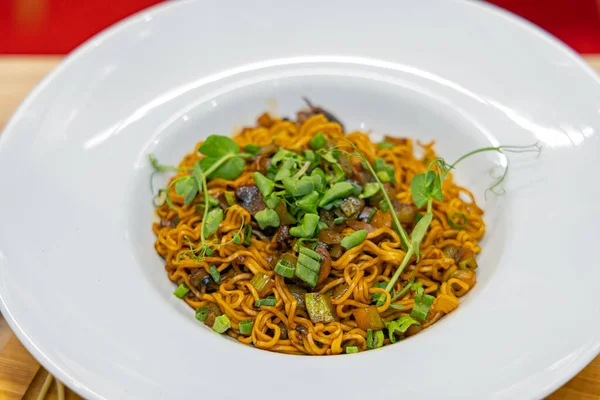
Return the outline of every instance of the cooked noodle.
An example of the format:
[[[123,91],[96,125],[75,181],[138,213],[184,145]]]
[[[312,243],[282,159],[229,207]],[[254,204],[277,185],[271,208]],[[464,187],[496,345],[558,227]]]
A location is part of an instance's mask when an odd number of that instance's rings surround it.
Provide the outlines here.
[[[392,295],[375,283],[389,281],[405,255],[399,235],[390,224],[372,228],[364,241],[331,261],[331,270],[325,281],[312,291],[322,294],[330,294],[337,321],[326,323],[313,323],[309,315],[290,291],[291,281],[275,273],[273,268],[281,253],[275,236],[266,235],[257,228],[249,211],[237,203],[228,207],[214,237],[221,246],[215,248],[214,254],[199,258],[190,255],[190,246],[199,247],[203,215],[201,211],[203,196],[199,195],[187,207],[172,185],[168,192],[174,207],[166,203],[156,208],[160,221],[152,224],[156,238],[155,249],[164,258],[169,279],[190,289],[183,299],[193,310],[213,303],[232,323],[226,334],[239,341],[266,350],[289,354],[332,355],[343,353],[346,346],[356,346],[362,351],[367,349],[367,331],[358,327],[352,310],[373,305],[372,296],[378,293],[386,299],[377,309],[383,321],[389,322],[410,314],[415,302],[415,290],[409,290],[391,304]],[[443,182],[443,201],[433,201],[433,219],[421,244],[419,262],[413,257],[395,285],[392,293],[399,293],[412,278],[421,283],[425,293],[436,297],[424,322],[409,328],[403,336],[410,336],[435,323],[458,306],[460,298],[470,290],[475,282],[475,271],[459,268],[457,257],[448,256],[447,248],[459,249],[477,254],[482,250],[477,243],[484,235],[483,213],[469,190],[456,184],[450,173]],[[430,161],[435,159],[434,143],[416,143],[423,155],[416,156],[412,139],[388,139],[393,148],[381,148],[362,132],[344,133],[340,124],[328,121],[323,114],[313,115],[301,122],[278,119],[265,114],[260,117],[256,127],[247,128],[232,138],[241,148],[250,144],[266,147],[272,144],[287,149],[308,148],[310,140],[319,132],[325,134],[334,145],[344,148],[350,140],[371,163],[378,156],[394,167],[393,190],[389,191],[400,204],[412,204],[410,184],[415,174],[426,172]],[[211,196],[218,198],[243,186],[256,185],[252,173],[262,167],[258,159],[247,162],[243,173],[235,180],[212,179],[208,181],[208,191]],[[265,274],[275,282],[268,294],[276,297],[276,305],[255,307],[255,301],[261,297],[250,282],[255,274]],[[224,279],[211,291],[201,290],[190,277],[200,268],[209,271],[210,266],[216,266]],[[250,245],[235,244],[232,240],[243,224],[253,224],[254,229]],[[179,167],[183,168],[172,180],[189,175],[188,171],[203,155],[193,152],[184,157]],[[239,333],[239,323],[247,320],[254,321],[251,334],[243,335]],[[342,237],[355,231],[348,226],[338,229]],[[458,228],[450,221],[461,222],[457,216],[464,216],[466,226]],[[353,166],[359,168],[360,158],[349,158]],[[410,234],[415,223],[402,224]],[[390,344],[387,334],[383,345]]]

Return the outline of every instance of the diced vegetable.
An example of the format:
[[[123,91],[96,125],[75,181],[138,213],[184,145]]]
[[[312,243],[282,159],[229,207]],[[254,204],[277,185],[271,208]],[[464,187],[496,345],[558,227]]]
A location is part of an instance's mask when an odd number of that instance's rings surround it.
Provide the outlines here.
[[[417,209],[415,205],[411,204],[404,203],[400,203],[396,205],[396,213],[400,222],[403,223],[410,223],[414,222],[417,213]]]
[[[332,297],[334,300],[338,300],[339,299],[348,291],[349,287],[350,286],[346,283],[344,283],[344,284],[336,286],[334,289]]]
[[[369,233],[374,232],[377,230],[374,226],[366,222],[361,221],[357,220],[348,220],[346,223],[349,227],[356,231],[365,230]]]
[[[318,239],[322,242],[329,245],[339,244],[340,243],[342,238],[340,234],[332,230],[321,230],[318,235]]]
[[[392,149],[395,147],[394,144],[386,141],[381,141],[383,142],[378,143],[378,148],[381,149]]]
[[[281,226],[282,225],[289,225],[294,224],[298,221],[288,212],[285,201],[281,200],[280,201],[278,197],[278,202],[277,204],[273,209],[277,214],[279,217]],[[275,196],[272,193],[271,197]]]
[[[392,216],[389,212],[385,212],[377,210],[371,221],[370,220],[371,225],[378,229],[381,228],[391,228],[392,226]]]
[[[367,348],[370,349],[374,349],[379,348],[383,346],[384,339],[384,335],[382,330],[380,330],[374,331],[370,329],[368,330],[367,331]]]
[[[358,353],[359,352],[359,348],[356,346],[348,346],[345,348],[345,352],[348,354]]]
[[[239,324],[239,330],[240,334],[245,335],[249,335],[252,331],[253,325],[253,321],[251,320],[244,320],[246,321],[241,321]]]
[[[189,292],[189,288],[184,284],[180,284],[174,292],[174,295],[179,298],[181,299]]]
[[[334,245],[333,245],[329,253],[332,258],[337,259],[343,255],[343,249],[341,245],[340,244],[336,244]]]
[[[231,322],[230,321],[226,315],[221,315],[217,317],[216,318],[213,327],[212,327],[214,331],[221,334],[226,332],[231,326]]]
[[[336,321],[337,319],[335,312],[330,300],[329,296],[317,293],[308,293],[305,295],[306,307],[312,323],[328,323]]]
[[[471,288],[475,285],[476,279],[476,275],[474,271],[468,270],[457,270],[452,273],[451,277],[454,278],[458,279],[466,283]]]
[[[457,308],[459,304],[459,300],[452,296],[445,294],[440,294],[434,301],[432,307],[435,311],[439,311],[443,312],[447,314]]]
[[[357,325],[360,329],[367,330],[369,329],[374,330],[380,330],[385,327],[384,323],[378,311],[376,306],[369,306],[367,307],[355,308],[352,312]]]
[[[231,206],[235,204],[235,196],[234,192],[229,191],[225,191],[224,194],[225,199],[228,206]]]
[[[305,296],[307,292],[306,289],[303,288],[299,286],[293,285],[288,285],[287,287],[290,292],[292,295],[297,301],[297,308],[302,309],[306,309]]]
[[[218,316],[222,315],[220,308],[214,303],[210,303],[205,306],[201,307],[196,310],[196,318],[201,321],[206,325],[213,328],[215,321]]]
[[[289,278],[293,278],[295,271],[295,263],[293,263],[294,256],[287,253],[282,255],[282,256],[278,261],[274,269],[276,273],[284,277]]]
[[[459,267],[463,270],[475,270],[478,266],[474,255],[471,251],[471,254],[467,256],[460,261],[459,263]]]
[[[322,284],[326,280],[329,275],[331,271],[331,258],[327,249],[324,244],[321,243],[316,246],[315,250],[320,256],[320,268],[318,276],[317,285]]]
[[[268,306],[275,306],[277,301],[275,297],[274,296],[270,296],[264,299],[259,299],[255,301],[255,307]]]
[[[363,229],[364,230],[359,230],[345,237],[341,240],[341,246],[343,247],[347,250],[359,245],[360,244],[364,241],[368,233],[368,231]]]
[[[346,217],[351,218],[355,218],[365,206],[365,202],[363,199],[356,197],[352,196],[347,198],[341,203],[340,208]]]
[[[250,282],[251,284],[256,290],[260,298],[264,296],[270,292],[274,285],[274,281],[264,274],[260,273],[254,275]]]

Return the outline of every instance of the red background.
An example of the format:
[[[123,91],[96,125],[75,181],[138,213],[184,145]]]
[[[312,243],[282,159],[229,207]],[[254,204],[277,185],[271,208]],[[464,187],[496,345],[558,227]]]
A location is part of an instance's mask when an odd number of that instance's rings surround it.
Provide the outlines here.
[[[0,0],[0,53],[9,54],[65,54],[96,33],[125,17],[148,6],[161,2],[161,0],[118,0],[109,2],[98,0]],[[549,31],[581,53],[600,53],[600,0],[489,0],[493,3],[519,14]]]

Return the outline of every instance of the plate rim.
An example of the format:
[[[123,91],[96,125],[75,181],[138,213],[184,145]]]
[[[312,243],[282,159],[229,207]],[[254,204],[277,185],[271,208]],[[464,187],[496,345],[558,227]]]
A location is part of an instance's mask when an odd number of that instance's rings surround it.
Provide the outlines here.
[[[177,2],[167,2],[156,4],[135,13],[108,27],[94,35],[65,56],[54,68],[39,81],[20,103],[0,133],[0,150],[6,145],[8,136],[12,134],[13,127],[36,98],[56,77],[64,73],[67,68],[94,49],[96,42],[115,36],[131,25],[138,24],[140,20],[179,7],[184,7],[189,3],[198,3],[202,0],[181,0]],[[473,7],[502,19],[511,24],[525,29],[530,33],[551,45],[556,51],[569,58],[579,68],[600,82],[600,78],[596,72],[581,56],[559,39],[526,19],[492,4],[479,1],[465,2],[461,0],[451,0],[460,7]],[[21,327],[18,321],[6,305],[4,297],[0,292],[0,311],[15,335],[24,346],[42,366],[76,393],[85,398],[94,399],[104,399],[87,385],[79,381],[66,372],[41,349],[37,345]],[[552,382],[536,391],[541,397],[546,397],[561,387],[575,376],[600,354],[600,343],[595,346],[590,346],[567,368],[563,369],[559,377],[555,378]]]

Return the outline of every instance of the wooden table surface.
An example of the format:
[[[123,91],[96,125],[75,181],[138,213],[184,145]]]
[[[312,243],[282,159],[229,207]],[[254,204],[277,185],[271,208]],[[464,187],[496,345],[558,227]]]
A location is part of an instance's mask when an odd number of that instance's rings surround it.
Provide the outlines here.
[[[48,374],[25,349],[14,335],[0,314],[0,400],[27,399],[36,399],[39,392]],[[20,102],[38,81],[60,61],[60,57],[42,56],[13,57],[7,56],[0,56],[0,130],[4,126]],[[595,400],[600,399],[600,355],[575,377],[548,398],[552,400]],[[600,73],[600,55],[591,55],[584,58]],[[54,385],[46,399],[58,399]],[[80,397],[67,390],[66,396],[68,400],[80,399]]]

